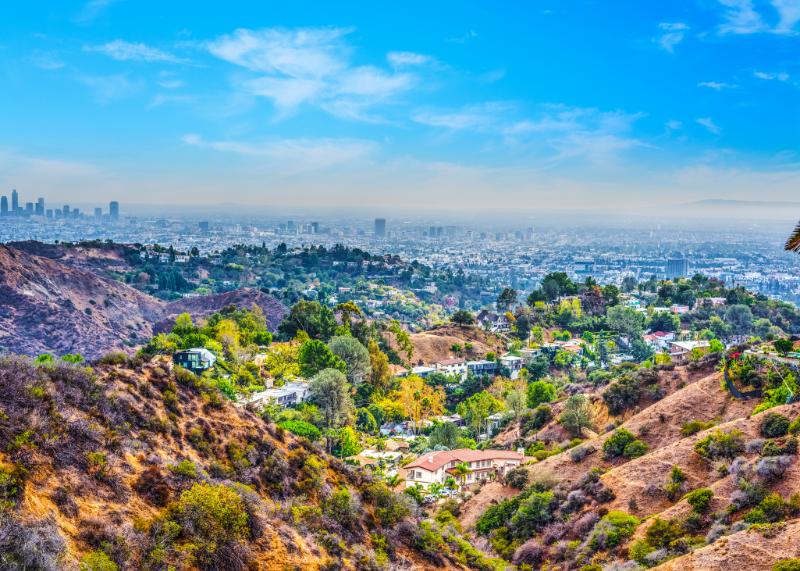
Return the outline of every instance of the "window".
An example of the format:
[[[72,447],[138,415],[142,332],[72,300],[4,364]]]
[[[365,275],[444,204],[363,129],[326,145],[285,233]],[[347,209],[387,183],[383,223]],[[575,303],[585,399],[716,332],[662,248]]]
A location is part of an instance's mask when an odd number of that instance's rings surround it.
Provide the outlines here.
[[[417,479],[421,478],[422,476],[421,472],[417,471],[416,474]]]

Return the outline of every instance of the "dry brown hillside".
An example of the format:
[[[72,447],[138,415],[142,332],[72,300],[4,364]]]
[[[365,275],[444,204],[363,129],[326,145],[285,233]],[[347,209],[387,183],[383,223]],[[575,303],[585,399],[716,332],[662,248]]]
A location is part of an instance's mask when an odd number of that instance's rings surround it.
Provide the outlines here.
[[[93,369],[60,362],[38,367],[17,356],[0,358],[0,495],[17,506],[0,506],[0,569],[9,561],[25,561],[28,569],[74,569],[83,556],[102,549],[122,571],[146,569],[154,571],[208,569],[239,571],[271,571],[332,569],[377,571],[389,565],[406,569],[462,569],[456,554],[421,535],[419,518],[399,508],[410,505],[409,497],[393,495],[361,468],[349,466],[326,454],[323,448],[218,399],[215,390],[189,373],[170,373],[166,362],[135,360]],[[219,517],[214,526],[233,521],[214,509],[214,503],[189,504],[189,496],[199,493],[221,494],[246,526],[239,536],[213,534],[209,518]],[[214,543],[203,543],[202,538],[215,538]]]
[[[415,365],[422,361],[425,365],[454,355],[450,345],[457,344],[463,347],[467,342],[473,345],[472,349],[463,350],[463,358],[481,359],[490,351],[497,353],[505,352],[505,345],[501,338],[495,335],[487,333],[473,326],[462,327],[451,324],[437,326],[427,331],[410,335],[414,350],[412,360]],[[391,347],[397,349],[394,334],[386,333]]]

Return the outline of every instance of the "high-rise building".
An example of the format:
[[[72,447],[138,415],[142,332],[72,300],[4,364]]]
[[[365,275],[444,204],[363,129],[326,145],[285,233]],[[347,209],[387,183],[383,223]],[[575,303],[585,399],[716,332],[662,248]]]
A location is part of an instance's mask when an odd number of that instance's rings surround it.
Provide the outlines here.
[[[18,210],[19,204],[18,193],[14,188],[12,191],[12,211],[11,209],[12,214],[16,215]]]
[[[64,205],[63,210],[62,208],[63,216],[64,218],[68,218],[72,215],[70,213],[70,209],[69,205]]]
[[[4,216],[8,216],[9,207],[8,206],[8,200],[6,196],[2,196],[0,200],[0,215]]]
[[[44,198],[40,197],[37,202],[40,206],[41,204],[41,209],[42,213],[44,212],[45,208],[45,202]]]
[[[441,237],[443,232],[443,228],[441,227],[436,227],[436,237]]]
[[[688,277],[688,259],[669,259],[667,262],[666,274],[668,279],[671,279],[677,277]]]
[[[34,205],[35,209],[35,215],[40,216],[44,216],[44,206],[43,202],[38,202]]]
[[[288,221],[287,222],[287,230],[293,230],[295,229],[295,225],[294,221],[290,220]]]
[[[29,202],[30,203],[26,203],[25,210],[25,214],[28,215],[33,215],[34,213],[34,204]]]
[[[53,209],[47,209],[46,212],[46,218],[49,219],[53,219],[54,213],[53,214]]]
[[[527,228],[525,236],[525,241],[531,242],[533,239],[534,233],[533,228]]]
[[[316,234],[320,233],[319,232],[319,223],[317,222],[312,222],[311,226],[312,228],[311,233]]]
[[[206,233],[209,231],[209,222],[207,221],[200,221],[199,224],[200,231]]]
[[[94,213],[95,221],[100,222],[102,219],[102,208],[98,208],[100,207],[94,209]]]
[[[377,218],[375,221],[375,231],[374,233],[376,237],[386,237],[386,219],[381,218]]]
[[[72,210],[72,218],[79,218],[80,214],[80,209],[76,208]]]
[[[449,237],[454,238],[456,237],[457,233],[457,227],[455,226],[447,226],[446,228],[446,232]]]
[[[431,238],[435,238],[436,236],[436,227],[432,226],[429,229],[428,233],[428,237]]]
[[[59,219],[63,217],[62,216],[63,214],[61,209],[55,209],[54,216],[55,214],[55,219]]]
[[[110,203],[110,216],[112,221],[118,221],[119,219],[119,206],[118,202],[114,201],[113,201],[111,202]]]

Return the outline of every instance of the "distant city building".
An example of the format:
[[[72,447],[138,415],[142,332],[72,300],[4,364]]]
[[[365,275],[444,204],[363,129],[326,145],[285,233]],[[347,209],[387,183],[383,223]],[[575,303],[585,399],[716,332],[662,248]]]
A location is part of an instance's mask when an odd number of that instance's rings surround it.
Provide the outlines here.
[[[386,219],[380,218],[375,219],[375,231],[374,233],[376,237],[386,237]]]
[[[102,220],[102,208],[95,208],[94,210],[94,214],[95,220],[99,222],[100,221]]]
[[[118,221],[119,219],[119,206],[118,202],[114,201],[113,201],[111,202],[110,203],[110,216],[112,221]]]
[[[437,237],[436,236],[436,227],[432,226],[429,229],[428,233],[428,237],[433,238]]]
[[[527,228],[525,238],[525,240],[529,242],[533,240],[534,232],[533,228]]]
[[[12,211],[11,209],[12,214],[17,214],[19,206],[18,192],[14,189],[12,191]]]
[[[54,216],[55,214],[55,219],[59,219],[62,218],[63,214],[61,209],[55,209]]]
[[[443,233],[443,227],[436,227],[436,237],[441,237]]]
[[[455,226],[447,226],[446,228],[446,232],[449,237],[454,238],[456,237],[457,233],[457,227]]]
[[[38,216],[44,216],[44,204],[41,198],[39,203],[38,201],[34,206],[35,208],[35,214]]]
[[[688,260],[684,259],[668,259],[666,273],[668,280],[677,277],[688,277]]]
[[[287,230],[293,230],[295,229],[295,225],[294,221],[291,221],[291,220],[287,222]]]
[[[32,215],[34,212],[34,204],[30,202],[26,203],[25,210],[25,214],[28,215]]]
[[[0,200],[0,215],[4,216],[8,216],[9,207],[8,206],[8,200],[6,196],[2,196]]]
[[[69,218],[70,216],[70,206],[68,205],[64,205],[62,210],[64,219],[65,218]]]
[[[76,208],[72,210],[72,218],[78,218],[80,215],[80,209]]]
[[[53,209],[47,209],[46,212],[46,218],[49,219],[53,219]]]
[[[313,222],[311,223],[312,233],[314,234],[318,234],[319,232],[319,223],[317,222]]]
[[[209,222],[207,221],[203,221],[199,222],[199,228],[201,232],[207,233],[209,230]]]
[[[44,212],[45,208],[45,199],[41,197],[39,197],[37,202],[41,207],[42,214]]]

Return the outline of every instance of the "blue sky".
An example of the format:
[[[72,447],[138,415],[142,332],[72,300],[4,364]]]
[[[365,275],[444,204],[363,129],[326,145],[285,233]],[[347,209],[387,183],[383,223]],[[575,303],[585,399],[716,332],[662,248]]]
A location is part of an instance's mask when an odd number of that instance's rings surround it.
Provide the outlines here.
[[[702,0],[695,2],[573,1],[389,3],[361,2],[228,3],[94,0],[87,2],[6,3],[0,10],[0,188],[60,201],[89,202],[114,198],[127,203],[236,202],[244,204],[527,209],[656,205],[712,198],[795,201],[800,183],[800,0]]]

